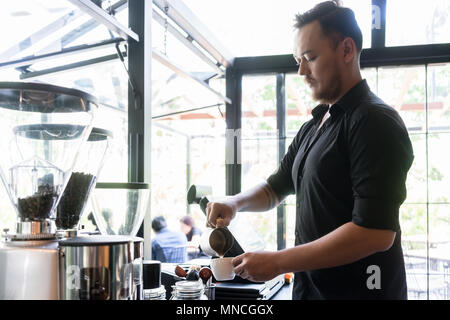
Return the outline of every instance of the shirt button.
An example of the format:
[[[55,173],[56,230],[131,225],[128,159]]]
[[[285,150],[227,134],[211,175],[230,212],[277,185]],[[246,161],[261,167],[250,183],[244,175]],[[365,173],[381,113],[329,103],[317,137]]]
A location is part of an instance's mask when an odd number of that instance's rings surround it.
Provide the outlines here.
[[[296,205],[297,210],[300,206],[300,204],[298,202]]]
[[[299,232],[297,231],[295,231],[295,237],[298,238],[299,236]]]

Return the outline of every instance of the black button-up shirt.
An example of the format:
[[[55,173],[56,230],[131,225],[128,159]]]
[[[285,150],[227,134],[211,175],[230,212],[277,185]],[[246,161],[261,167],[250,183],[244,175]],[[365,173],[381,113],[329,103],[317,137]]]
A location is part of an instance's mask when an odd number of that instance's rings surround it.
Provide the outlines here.
[[[350,264],[338,267],[295,273],[293,299],[406,299],[406,285],[399,219],[399,208],[406,197],[405,179],[413,160],[412,146],[405,125],[397,112],[371,92],[364,79],[345,94],[340,100],[330,107],[321,104],[312,110],[313,119],[302,126],[291,144],[278,169],[268,178],[268,182],[276,193],[281,197],[296,193],[296,226],[295,231],[296,245],[311,242],[331,232],[346,223],[351,221],[359,226],[378,229],[389,229],[396,232],[396,238],[391,248],[384,252],[380,252]],[[381,278],[381,289],[370,289],[367,281],[371,275],[372,265],[379,267]],[[318,130],[322,118],[329,108],[330,116]]]

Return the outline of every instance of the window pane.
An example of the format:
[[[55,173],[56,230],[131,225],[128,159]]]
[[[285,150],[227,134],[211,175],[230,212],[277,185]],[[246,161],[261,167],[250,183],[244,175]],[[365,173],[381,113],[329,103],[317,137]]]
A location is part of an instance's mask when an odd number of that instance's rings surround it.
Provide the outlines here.
[[[423,252],[426,248],[426,229],[427,213],[425,204],[421,205],[416,204],[412,205],[404,204],[400,209],[400,221],[402,232],[402,245],[404,256],[405,265],[407,277],[408,299],[427,299],[427,258],[423,256]]]
[[[430,287],[430,299],[450,299],[449,295],[450,267],[450,204],[442,205],[431,205],[429,207],[430,227],[429,248],[429,267],[430,273],[429,277]]]
[[[275,138],[277,133],[276,118],[276,80],[275,76],[272,75],[268,76],[246,76],[242,78],[242,139],[253,138]]]
[[[425,121],[425,66],[411,67],[378,68],[378,96],[398,111],[406,126],[410,132],[424,132],[426,128]]]
[[[98,110],[94,118],[94,126],[109,130],[113,133],[113,136],[104,165],[99,177],[99,181],[106,182],[114,182],[127,181],[128,177],[128,114],[127,110],[128,102],[128,77],[121,62],[116,60],[106,63],[93,65],[87,68],[70,70],[62,73],[55,73],[39,77],[39,80],[49,83],[62,86],[76,88],[90,93],[99,99],[100,105]]]
[[[314,101],[312,97],[312,93],[310,87],[307,85],[302,77],[296,74],[286,74],[286,86],[285,90],[286,94],[286,136],[289,137],[296,137],[295,136],[303,124],[313,118],[312,117],[311,112],[314,107],[318,105],[318,102]]]
[[[176,74],[171,70],[154,59],[152,59],[152,116],[156,117],[175,112],[181,111],[223,103],[223,101],[218,99],[217,96],[193,80],[182,77]]]
[[[190,156],[191,184],[212,186],[212,195],[216,197],[221,197],[226,195],[225,189],[226,183],[225,176],[226,172],[225,167],[225,139],[222,133],[225,131],[225,123],[216,121],[214,127],[209,129],[205,127],[213,122],[202,120],[203,124],[202,126],[206,132],[214,133],[214,135],[196,136],[191,136],[190,147]],[[197,226],[202,227],[206,226],[206,217],[198,205],[191,205],[189,209],[195,221]]]
[[[428,180],[429,186],[429,198],[430,202],[450,202],[450,162],[448,158],[448,150],[442,146],[450,146],[450,133],[433,133],[429,135],[428,146],[429,164]]]
[[[185,3],[201,21],[224,46],[231,54],[238,57],[245,56],[255,56],[285,54],[292,53],[292,41],[294,20],[297,13],[302,13],[314,7],[320,0],[295,1],[289,0],[255,0],[251,1],[229,0],[225,2],[221,0],[190,0]],[[342,5],[348,6],[354,10],[359,25],[363,33],[363,47],[370,47],[371,11],[370,0],[345,0]]]
[[[152,158],[151,169],[152,176],[151,180],[152,186],[152,216],[163,215],[167,215],[165,219],[176,219],[177,216],[183,216],[186,212],[186,195],[187,187],[186,183],[187,179],[186,175],[187,157],[187,138],[169,127],[167,129],[159,127],[155,122],[152,127],[152,150],[151,154]]]
[[[450,42],[450,17],[449,19],[450,3],[448,0],[430,0],[426,1],[418,0],[397,0],[393,1],[387,1],[386,8],[386,46],[399,46],[425,44],[440,43],[446,43]],[[404,17],[407,11],[407,18]]]
[[[215,69],[205,62],[177,39],[174,35],[168,31],[166,33],[165,27],[159,23],[154,18],[152,25],[152,48],[166,55],[169,59],[183,68],[184,70],[192,72],[215,72]],[[177,27],[177,25],[169,20],[169,23],[173,26],[185,37],[187,37],[187,35],[184,31]],[[154,10],[157,11],[164,19],[165,14],[154,6]],[[207,52],[201,49],[200,50],[208,57],[213,60]]]
[[[83,13],[68,1],[48,0],[23,0],[19,2],[13,1],[2,1],[2,10],[0,10],[0,18],[2,29],[8,32],[2,32],[2,47],[0,50],[0,61],[7,61],[31,55],[39,51],[42,47],[44,42],[49,41],[49,38],[55,39],[66,31],[76,27],[77,22],[89,15]],[[48,32],[39,32],[53,22],[65,16],[65,21],[58,25],[58,30],[48,30]],[[70,15],[71,11],[76,14]],[[34,34],[33,38],[28,37]],[[39,46],[34,45],[39,42]],[[18,48],[21,52],[16,52]]]
[[[404,203],[425,203],[427,200],[426,167],[427,154],[426,151],[426,134],[410,134],[410,138],[413,147],[414,159],[406,180],[407,196]]]
[[[409,299],[427,299],[427,294],[429,294],[429,299],[446,299],[448,279],[448,275],[450,258],[450,215],[449,213],[450,205],[435,205],[429,204],[429,235],[427,238],[426,225],[426,205],[410,206],[404,205],[402,208],[403,248],[405,256],[405,264],[407,273],[408,289]]]
[[[278,145],[276,119],[276,78],[273,74],[266,76],[245,76],[242,80],[242,140],[241,144],[242,176],[242,190],[247,190],[265,181],[270,174],[274,172],[278,165],[277,156]],[[255,213],[248,213],[246,218],[255,230],[264,241],[266,250],[276,250],[277,219],[276,208],[267,212]]]
[[[363,68],[365,69],[361,69],[361,74],[363,79],[367,79],[366,80],[372,92],[376,94],[378,93],[378,89],[377,72],[377,68]]]
[[[429,131],[443,131],[450,132],[450,94],[449,96],[450,88],[450,63],[445,64],[428,66],[427,73],[428,77],[427,81],[428,85],[428,119]]]
[[[290,248],[295,246],[295,229],[296,213],[295,196],[289,196],[288,198],[294,199],[289,202],[294,202],[294,204],[288,204],[287,199],[286,202],[286,206],[285,204],[286,212],[286,248]]]
[[[151,169],[152,196],[151,209],[153,217],[160,215],[165,217],[170,229],[181,232],[179,219],[189,213],[192,217],[197,228],[204,230],[207,220],[197,204],[188,206],[186,198],[189,186],[193,184],[212,186],[212,196],[217,197],[225,196],[225,122],[217,111],[211,112],[210,117],[206,119],[204,114],[208,114],[208,109],[200,111],[177,115],[177,119],[168,120],[161,119],[152,121],[152,158]]]

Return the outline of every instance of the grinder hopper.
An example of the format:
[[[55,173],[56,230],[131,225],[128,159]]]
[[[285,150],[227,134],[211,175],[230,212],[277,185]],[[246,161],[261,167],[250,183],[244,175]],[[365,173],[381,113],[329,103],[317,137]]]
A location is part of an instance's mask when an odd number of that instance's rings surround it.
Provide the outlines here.
[[[94,110],[97,106],[96,99],[90,95],[81,91],[40,83],[10,82],[0,82],[0,109],[2,116],[0,120],[1,133],[0,138],[0,146],[4,153],[0,160],[0,176],[17,213],[17,224],[16,237],[23,239],[41,239],[54,237],[54,221],[56,217],[56,207],[70,177],[78,152],[90,133]]]

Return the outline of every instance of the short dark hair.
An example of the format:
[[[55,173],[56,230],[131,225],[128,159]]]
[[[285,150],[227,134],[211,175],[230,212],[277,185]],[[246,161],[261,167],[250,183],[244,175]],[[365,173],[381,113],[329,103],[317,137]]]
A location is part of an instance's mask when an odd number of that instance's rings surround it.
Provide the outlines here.
[[[162,216],[156,216],[152,221],[152,228],[155,232],[159,232],[159,231],[167,226],[167,224],[164,217]]]
[[[304,26],[316,20],[320,23],[323,34],[334,41],[335,46],[337,46],[338,42],[346,37],[350,37],[354,40],[358,52],[361,52],[362,48],[362,33],[357,23],[354,13],[350,8],[342,7],[334,1],[327,1],[318,4],[313,8],[302,14],[297,14],[295,17],[295,21],[294,28],[300,29]]]
[[[188,215],[185,216],[180,219],[180,223],[181,222],[188,226],[193,227],[194,225],[194,221],[192,217]]]

